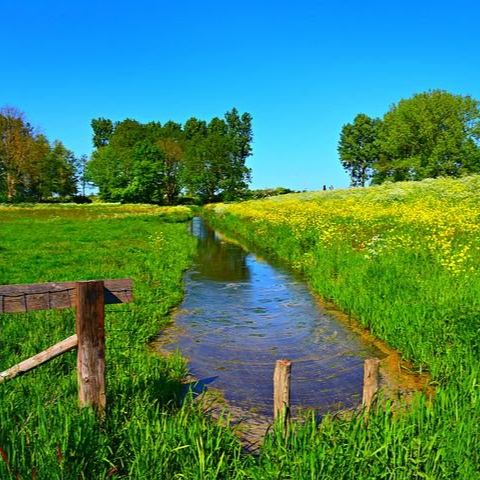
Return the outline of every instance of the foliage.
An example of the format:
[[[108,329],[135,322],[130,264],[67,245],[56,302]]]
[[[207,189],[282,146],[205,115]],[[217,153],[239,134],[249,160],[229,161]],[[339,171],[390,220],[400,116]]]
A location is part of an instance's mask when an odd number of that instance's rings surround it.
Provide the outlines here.
[[[61,142],[57,141],[50,144],[45,136],[36,132],[23,113],[12,107],[5,106],[0,111],[0,199],[4,201],[41,201],[54,195],[64,197],[76,194],[76,160],[72,152],[66,149]]]
[[[390,109],[384,117],[379,139],[382,157],[376,168],[375,182],[387,180],[418,180],[443,176],[457,177],[463,174],[480,173],[480,152],[478,144],[480,137],[480,103],[468,96],[453,95],[443,91],[437,90],[415,95],[410,99],[401,101]]]
[[[351,186],[357,186],[364,187],[367,181],[371,178],[372,174],[373,165],[377,163],[379,155],[378,136],[379,127],[381,123],[379,119],[373,119],[364,114],[358,114],[355,118],[353,124],[347,124],[343,126],[339,143],[338,150],[343,168],[349,172],[351,180]]]
[[[287,194],[292,193],[296,193],[295,191],[288,188],[282,187],[277,187],[275,188],[270,188],[253,190],[249,190],[245,195],[245,199],[258,199]]]
[[[93,131],[93,137],[92,141],[95,148],[99,149],[100,147],[108,145],[110,139],[113,133],[113,123],[111,120],[102,118],[92,120],[91,124]]]
[[[353,124],[348,124],[343,127],[338,149],[343,166],[350,174],[353,186],[363,186],[369,178],[375,184],[391,181],[419,180],[444,176],[458,177],[462,175],[480,173],[480,103],[469,96],[456,95],[440,90],[431,90],[402,100],[396,105],[392,105],[381,121],[369,119],[365,114],[357,115]]]
[[[225,114],[225,119],[213,118],[209,123],[192,117],[183,125],[170,121],[161,126],[157,121],[145,124],[129,119],[116,123],[101,118],[92,121],[93,143],[96,148],[86,168],[88,179],[99,187],[101,198],[108,201],[137,202],[147,202],[173,205],[177,201],[182,192],[192,196],[197,196],[206,201],[211,201],[219,196],[226,199],[238,198],[245,191],[250,180],[250,170],[244,165],[251,152],[251,116],[247,113],[240,115],[235,108]],[[157,149],[157,154],[151,154]]]

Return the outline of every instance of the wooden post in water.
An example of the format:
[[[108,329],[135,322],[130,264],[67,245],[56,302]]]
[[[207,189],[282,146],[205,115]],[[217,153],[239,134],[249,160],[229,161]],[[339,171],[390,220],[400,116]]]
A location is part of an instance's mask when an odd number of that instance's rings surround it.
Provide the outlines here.
[[[78,340],[77,363],[77,371],[79,387],[79,400],[80,406],[91,406],[101,413],[105,412],[106,404],[105,373],[105,343],[104,314],[104,281],[86,281],[84,282],[76,282],[76,329]]]
[[[287,427],[290,416],[290,390],[291,370],[292,362],[287,359],[281,359],[276,361],[274,376],[274,420],[281,419],[285,427]]]
[[[379,389],[379,374],[380,360],[377,358],[372,358],[370,359],[366,359],[364,365],[364,377],[363,396],[362,405],[366,412],[369,411],[375,396]]]

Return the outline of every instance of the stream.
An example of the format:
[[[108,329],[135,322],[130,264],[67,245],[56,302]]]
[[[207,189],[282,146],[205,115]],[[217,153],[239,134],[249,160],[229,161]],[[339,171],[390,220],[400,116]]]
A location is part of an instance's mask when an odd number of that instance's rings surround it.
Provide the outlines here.
[[[364,359],[371,357],[384,358],[385,353],[365,340],[334,316],[329,313],[300,277],[273,261],[266,261],[213,231],[199,216],[191,221],[190,230],[198,239],[198,253],[193,265],[185,274],[185,298],[174,317],[173,324],[160,333],[158,343],[160,349],[179,350],[188,359],[190,372],[201,388],[220,390],[228,405],[242,411],[255,412],[268,417],[272,415],[273,373],[276,360],[282,358],[292,359],[291,400],[293,414],[303,409],[313,409],[320,415],[327,411],[352,408],[361,404]]]

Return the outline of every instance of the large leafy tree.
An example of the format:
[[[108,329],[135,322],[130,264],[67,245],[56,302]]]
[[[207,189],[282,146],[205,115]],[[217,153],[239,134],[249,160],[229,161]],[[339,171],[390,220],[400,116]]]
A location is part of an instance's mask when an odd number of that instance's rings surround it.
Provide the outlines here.
[[[382,120],[372,119],[363,114],[357,115],[353,123],[345,125],[342,130],[338,149],[343,166],[350,173],[352,186],[362,186],[370,179],[377,184],[386,181],[420,180],[442,176],[459,176],[465,174],[480,173],[480,103],[469,96],[455,95],[442,90],[433,90],[415,95],[392,106]]]
[[[252,124],[252,118],[250,114],[246,112],[240,116],[238,110],[234,108],[225,114],[225,118],[227,125],[227,133],[230,140],[232,149],[226,171],[226,175],[223,184],[223,193],[224,199],[235,199],[245,193],[251,180],[251,171],[246,165],[246,161],[252,152],[251,144],[253,139]]]
[[[231,159],[232,153],[231,139],[228,134],[228,127],[225,121],[215,116],[208,124],[205,137],[197,137],[194,143],[190,145],[188,160],[188,172],[186,177],[189,189],[194,195],[198,195],[203,201],[212,202],[223,189]]]
[[[351,186],[357,186],[364,187],[366,183],[370,180],[373,174],[373,167],[379,159],[379,152],[378,137],[381,121],[370,117],[362,113],[356,116],[353,123],[344,125],[341,132],[338,150],[341,162],[345,170],[349,173],[351,181]]]
[[[186,122],[184,132],[188,142],[187,151],[187,170],[186,181],[190,192],[201,197],[205,201],[212,201],[220,196],[225,200],[229,200],[241,197],[247,188],[251,175],[251,171],[246,165],[246,160],[251,154],[252,130],[252,119],[249,113],[245,113],[240,116],[235,108],[226,113],[224,119],[215,117],[208,123],[192,118]]]
[[[8,201],[12,201],[15,197],[18,191],[23,187],[22,182],[24,174],[29,162],[31,150],[34,140],[34,133],[33,128],[26,120],[24,113],[13,107],[5,106],[0,111],[0,171],[2,175],[1,182],[3,191]]]
[[[244,163],[251,152],[252,129],[250,115],[246,113],[240,116],[236,108],[225,114],[225,119],[213,118],[209,123],[192,117],[185,124],[169,121],[162,126],[158,121],[145,124],[129,119],[116,123],[104,118],[92,120],[94,152],[86,167],[86,179],[98,186],[100,195],[103,199],[112,201],[147,202],[174,204],[182,192],[201,197],[205,201],[211,201],[221,196],[225,198],[236,198],[245,190],[250,178],[250,171]]]
[[[164,137],[157,140],[156,144],[163,156],[164,160],[164,171],[163,169],[164,180],[163,184],[164,190],[164,201],[169,205],[173,205],[177,199],[184,185],[183,180],[183,175],[185,170],[184,155],[184,149],[182,139],[178,137]]]
[[[161,150],[154,144],[148,140],[144,140],[137,143],[133,151],[134,161],[132,169],[132,176],[131,180],[123,193],[123,201],[131,202],[154,203],[162,203],[165,189],[165,156]]]
[[[130,185],[134,178],[133,167],[135,162],[138,157],[134,155],[135,146],[147,138],[147,128],[136,120],[128,119],[114,124],[111,120],[100,118],[91,122],[94,133],[92,140],[96,149],[93,153],[91,159],[86,166],[85,171],[86,179],[98,187],[100,196],[107,201],[124,201],[125,191]],[[111,133],[101,142],[99,141],[98,124],[108,132],[109,124],[113,125]],[[129,201],[135,201],[130,188]]]
[[[69,196],[76,193],[75,165],[76,161],[73,152],[65,148],[61,142],[55,141],[51,145],[45,135],[39,134],[27,120],[24,113],[12,107],[3,107],[0,111],[0,196],[9,201],[40,201],[53,196]]]
[[[439,89],[415,95],[411,98],[402,100],[385,114],[379,136],[380,159],[375,168],[374,183],[380,183],[386,180],[396,181],[403,180],[418,180],[443,176],[457,176],[470,173],[480,173],[480,103],[469,96],[455,95]]]

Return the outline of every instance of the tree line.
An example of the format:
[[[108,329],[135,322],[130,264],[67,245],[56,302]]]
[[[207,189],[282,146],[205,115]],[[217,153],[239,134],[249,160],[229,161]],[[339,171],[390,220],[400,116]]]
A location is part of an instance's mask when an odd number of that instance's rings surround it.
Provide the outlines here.
[[[363,113],[358,114],[352,123],[347,124],[342,127],[338,148],[341,163],[350,176],[352,186],[364,186],[368,183],[380,184],[386,181],[405,181],[446,176],[456,177],[467,174],[480,173],[480,103],[469,96],[455,95],[442,90],[433,90],[415,95],[408,99],[403,99],[391,106],[388,112],[381,118],[372,118]]]
[[[11,106],[5,106],[0,109],[0,202],[39,201],[44,201],[53,197],[64,197],[74,195],[77,191],[76,178],[77,161],[72,151],[68,150],[59,140],[51,142],[28,121],[24,113]]]
[[[208,122],[192,117],[183,124],[171,121],[165,123],[153,122],[143,124],[130,118],[117,123],[103,117],[92,120],[94,152],[85,169],[86,178],[98,187],[100,197],[106,201],[154,203],[171,205],[177,203],[183,196],[199,198],[203,202],[218,200],[234,200],[242,197],[248,189],[251,172],[245,161],[251,154],[252,130],[252,119],[249,113],[241,114],[234,108],[224,114],[224,118],[215,117]]]

